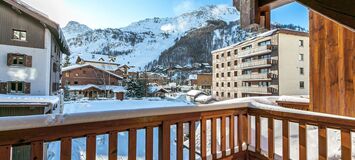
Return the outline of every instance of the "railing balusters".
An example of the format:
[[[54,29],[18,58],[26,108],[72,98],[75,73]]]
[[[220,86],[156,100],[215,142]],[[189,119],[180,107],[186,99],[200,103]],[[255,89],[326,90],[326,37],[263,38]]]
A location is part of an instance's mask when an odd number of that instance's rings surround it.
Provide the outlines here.
[[[196,153],[195,146],[195,121],[191,121],[189,125],[189,160],[195,160],[195,151]]]
[[[163,122],[162,126],[160,127],[159,134],[159,159],[162,160],[170,160],[170,124],[168,123]]]
[[[70,138],[63,138],[61,139],[60,158],[62,160],[69,160],[71,159],[72,147],[72,138],[68,137]]]
[[[109,160],[117,160],[117,152],[118,136],[118,132],[114,131],[113,131],[109,133]]]
[[[299,158],[302,159],[307,159],[307,131],[306,124],[304,122],[300,122],[302,123],[299,123]]]
[[[12,157],[11,152],[11,145],[7,145],[3,146],[0,146],[0,154],[2,159],[7,160],[11,160],[11,155]]]
[[[351,150],[352,142],[351,138],[351,134],[350,130],[346,129],[342,129],[341,132],[341,159],[344,160],[350,160],[352,159]]]
[[[200,131],[201,135],[200,134],[201,138],[201,145],[200,143],[201,151],[201,156],[202,160],[206,160],[207,159],[206,155],[207,157],[207,151],[206,144],[207,146],[206,139],[206,119],[202,119],[201,122],[201,133]]]
[[[88,135],[86,138],[86,159],[89,160],[95,160],[96,158],[96,135],[92,134],[94,135]]]
[[[274,122],[273,118],[269,117],[268,120],[268,155],[269,159],[274,159]]]
[[[128,160],[136,160],[136,156],[137,146],[136,147],[137,141],[137,129],[136,129],[132,128],[134,129],[129,129],[129,136],[128,140],[129,138],[128,149]]]
[[[176,151],[177,156],[177,160],[183,160],[183,124],[184,123],[180,122],[178,123],[177,124],[177,153]]]
[[[146,142],[145,147],[146,145],[146,152],[145,150],[146,155],[146,157],[145,155],[146,160],[152,160],[153,158],[153,143],[154,145],[153,138],[153,127],[146,127]]]
[[[255,146],[256,147],[255,150],[257,153],[261,153],[260,143],[261,135],[261,131],[260,120],[260,116],[258,115],[256,116],[255,117],[255,126],[256,132],[255,130],[256,134],[255,137],[256,141]]]
[[[213,159],[216,159],[217,155],[216,156],[217,151],[216,144],[217,146],[216,140],[217,142],[217,128],[216,126],[217,120],[216,118],[212,118],[211,121],[211,150]]]
[[[222,157],[225,157],[226,155],[226,118],[224,115],[221,119],[221,147]]]
[[[31,160],[43,160],[43,141],[35,141],[37,142],[32,142],[31,145]]]
[[[238,121],[238,142],[239,152],[242,152],[243,150],[243,143],[246,143],[248,139],[248,116],[243,114],[241,114],[240,116],[239,114]]]
[[[325,126],[318,126],[318,139],[319,155],[319,160],[326,160],[327,158],[327,130]]]
[[[230,154],[233,155],[234,153],[234,146],[235,148],[234,139],[234,115],[231,115],[229,119],[229,138]]]
[[[283,148],[283,155],[282,153],[283,160],[289,160],[289,155],[290,157],[289,152],[289,124],[288,120],[284,120],[286,119],[282,120],[282,128],[283,142],[282,140]]]

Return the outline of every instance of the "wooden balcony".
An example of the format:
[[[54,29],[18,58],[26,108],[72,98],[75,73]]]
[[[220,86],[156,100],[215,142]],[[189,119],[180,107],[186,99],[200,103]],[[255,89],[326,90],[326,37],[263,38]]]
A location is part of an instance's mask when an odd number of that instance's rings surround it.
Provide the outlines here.
[[[240,104],[209,105],[194,107],[182,107],[147,109],[124,111],[115,111],[95,113],[82,113],[57,116],[44,115],[18,118],[0,118],[0,154],[1,160],[10,160],[12,156],[11,151],[13,146],[30,144],[31,149],[30,160],[44,160],[44,142],[60,141],[60,160],[70,160],[72,152],[72,139],[86,137],[86,160],[94,160],[96,155],[96,135],[108,134],[108,153],[109,160],[117,160],[118,147],[117,134],[121,132],[128,132],[128,160],[136,160],[137,147],[137,130],[141,129],[145,130],[145,159],[152,160],[154,152],[153,141],[153,129],[158,127],[158,157],[162,160],[170,160],[172,152],[176,152],[176,160],[183,160],[184,148],[189,150],[188,155],[189,159],[273,159],[281,156],[275,153],[275,141],[274,136],[266,136],[268,151],[262,150],[261,145],[261,139],[265,139],[265,135],[261,134],[261,129],[267,129],[267,135],[274,135],[274,121],[282,121],[282,151],[283,159],[289,159],[290,153],[296,146],[290,145],[289,122],[299,124],[299,156],[301,160],[307,158],[307,125],[313,125],[318,126],[318,137],[319,159],[327,159],[327,128],[339,129],[341,133],[341,159],[351,159],[351,132],[355,127],[355,118],[330,115],[279,107],[258,106],[250,103],[238,103]],[[170,140],[172,134],[177,137],[174,143]],[[261,125],[261,119],[266,120],[267,125]],[[172,132],[171,126],[176,126],[176,132]],[[200,130],[196,130],[196,122],[200,125]],[[176,145],[176,150],[171,150],[172,145]],[[201,141],[200,145],[196,147],[196,141]],[[254,123],[250,122],[251,117],[255,119]],[[188,130],[189,134],[184,134],[184,130]],[[251,132],[251,128],[256,129]]]

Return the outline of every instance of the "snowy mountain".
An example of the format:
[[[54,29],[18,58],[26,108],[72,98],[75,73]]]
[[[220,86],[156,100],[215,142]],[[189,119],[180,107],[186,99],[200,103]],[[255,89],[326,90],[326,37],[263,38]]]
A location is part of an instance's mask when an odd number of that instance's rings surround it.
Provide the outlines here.
[[[88,27],[77,22],[70,22],[63,30],[71,50],[73,54],[71,58],[73,58],[78,54],[89,54],[93,53],[100,54],[118,55],[120,65],[121,64],[135,65],[137,70],[141,70],[149,63],[160,58],[161,53],[173,46],[182,38],[201,28],[207,27],[214,21],[222,21],[227,25],[231,23],[235,23],[239,18],[239,13],[235,8],[222,5],[218,6],[207,6],[191,12],[176,17],[160,18],[149,18],[132,24],[126,27],[118,29],[114,29],[110,28],[106,29],[99,29],[93,30]],[[225,43],[224,40],[213,38],[217,43]],[[217,46],[225,46],[222,44],[214,44]],[[224,31],[215,31],[219,33]],[[211,33],[215,32],[211,29]]]

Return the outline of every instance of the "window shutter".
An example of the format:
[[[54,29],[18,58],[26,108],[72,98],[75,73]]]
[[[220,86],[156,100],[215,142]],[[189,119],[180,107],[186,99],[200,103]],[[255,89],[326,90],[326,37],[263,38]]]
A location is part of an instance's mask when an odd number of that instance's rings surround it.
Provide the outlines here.
[[[8,83],[7,82],[4,82],[0,83],[0,94],[6,94],[8,92],[7,87]]]
[[[30,94],[31,90],[31,84],[30,83],[26,83],[25,81],[24,85],[25,89],[24,87],[24,93],[26,94]]]
[[[8,66],[12,65],[13,61],[14,54],[12,53],[8,53],[7,58],[7,64]]]
[[[25,58],[25,62],[26,60],[25,65],[27,67],[32,67],[32,56],[30,56],[26,55]]]

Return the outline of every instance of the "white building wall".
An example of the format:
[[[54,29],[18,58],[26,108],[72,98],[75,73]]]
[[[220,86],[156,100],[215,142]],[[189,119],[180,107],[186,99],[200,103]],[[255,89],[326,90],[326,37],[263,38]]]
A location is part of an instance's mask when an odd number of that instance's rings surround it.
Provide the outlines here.
[[[280,33],[279,36],[279,66],[279,95],[308,95],[309,93],[309,37],[292,35],[288,34]],[[304,81],[305,86],[304,90],[300,88],[300,81]],[[299,54],[304,54],[304,61],[299,60]],[[299,45],[299,40],[303,40],[304,44],[302,48]],[[304,68],[304,73],[302,76],[300,73],[300,67]]]
[[[45,96],[49,95],[50,79],[50,57],[51,39],[51,35],[48,29],[46,29],[45,34],[45,49],[34,48],[24,47],[5,45],[0,44],[0,82],[15,81],[23,81],[31,83],[31,95],[41,95]],[[7,53],[17,53],[24,54],[32,56],[32,68],[21,66],[7,66]]]

